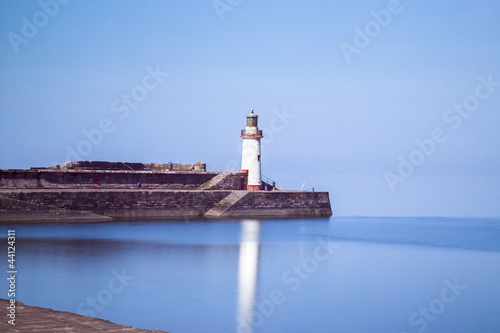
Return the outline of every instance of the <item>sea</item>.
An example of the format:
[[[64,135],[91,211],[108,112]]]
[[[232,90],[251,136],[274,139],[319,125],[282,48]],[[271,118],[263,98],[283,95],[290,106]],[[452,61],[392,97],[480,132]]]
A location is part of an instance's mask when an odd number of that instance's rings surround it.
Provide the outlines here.
[[[130,326],[179,333],[210,332],[382,332],[386,333],[459,332],[500,333],[500,219],[484,217],[406,217],[334,216],[326,219],[238,219],[202,221],[127,221],[108,223],[30,223],[0,225],[1,242],[4,255],[0,267],[8,277],[7,237],[10,229],[15,231],[16,300],[28,304],[95,317]],[[7,298],[8,282],[5,277],[0,285],[1,298]]]

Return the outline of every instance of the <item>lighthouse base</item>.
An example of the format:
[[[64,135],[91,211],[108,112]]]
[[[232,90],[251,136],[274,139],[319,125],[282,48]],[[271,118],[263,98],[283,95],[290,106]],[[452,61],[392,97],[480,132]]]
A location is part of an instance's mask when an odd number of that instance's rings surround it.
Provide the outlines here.
[[[247,185],[247,190],[252,191],[260,191],[261,189],[261,185]]]

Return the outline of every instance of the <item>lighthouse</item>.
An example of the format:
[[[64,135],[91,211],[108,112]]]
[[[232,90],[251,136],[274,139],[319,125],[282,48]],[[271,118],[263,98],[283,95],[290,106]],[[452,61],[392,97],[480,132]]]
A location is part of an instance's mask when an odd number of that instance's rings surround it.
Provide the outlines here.
[[[251,113],[246,116],[246,129],[241,131],[241,138],[243,139],[242,152],[242,159],[241,172],[248,172],[248,181],[247,190],[261,190],[261,154],[260,141],[263,136],[262,131],[258,129],[258,116],[254,113],[254,109],[251,109]]]

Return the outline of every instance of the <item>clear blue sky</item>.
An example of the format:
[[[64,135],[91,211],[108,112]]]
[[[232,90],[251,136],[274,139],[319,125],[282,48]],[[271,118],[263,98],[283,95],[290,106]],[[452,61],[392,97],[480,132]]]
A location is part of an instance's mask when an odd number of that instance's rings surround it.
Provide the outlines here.
[[[384,183],[384,191],[389,191],[387,173],[408,180],[414,176],[500,177],[500,3],[494,0],[466,1],[280,1],[233,0],[153,1],[9,1],[0,2],[0,104],[2,129],[0,133],[0,168],[22,168],[50,165],[77,158],[67,152],[73,150],[84,160],[160,162],[205,162],[212,166],[227,167],[240,162],[240,130],[244,128],[245,115],[254,107],[266,137],[263,154],[263,172],[276,177],[284,170],[298,173],[369,174]],[[428,147],[427,155],[413,154],[416,165],[408,177],[398,172],[401,156],[407,160],[418,147],[414,141],[432,139],[434,129],[440,129],[442,141]],[[466,102],[473,111],[460,114],[449,108]],[[407,183],[391,178],[396,192]],[[124,96],[136,94],[127,104]]]

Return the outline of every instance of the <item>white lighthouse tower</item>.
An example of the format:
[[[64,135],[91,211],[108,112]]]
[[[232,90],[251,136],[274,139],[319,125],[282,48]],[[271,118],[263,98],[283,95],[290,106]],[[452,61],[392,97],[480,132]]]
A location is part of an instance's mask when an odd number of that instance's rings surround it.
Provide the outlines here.
[[[243,139],[242,154],[242,163],[240,172],[248,172],[248,181],[247,190],[261,190],[261,155],[260,140],[263,136],[262,131],[258,129],[258,116],[254,113],[252,108],[251,113],[247,116],[246,129],[241,131],[241,138]]]

